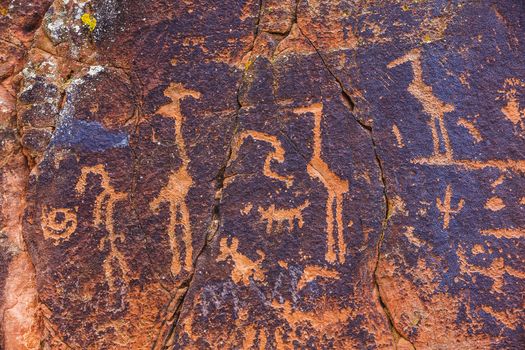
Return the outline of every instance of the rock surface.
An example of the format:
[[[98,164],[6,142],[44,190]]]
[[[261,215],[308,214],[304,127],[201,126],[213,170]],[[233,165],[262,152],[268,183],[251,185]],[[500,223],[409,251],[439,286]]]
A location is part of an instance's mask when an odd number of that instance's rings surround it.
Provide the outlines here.
[[[2,349],[521,349],[525,341],[524,321],[525,185],[525,4],[519,0],[485,1],[239,0],[205,1],[32,0],[0,2],[0,303]]]

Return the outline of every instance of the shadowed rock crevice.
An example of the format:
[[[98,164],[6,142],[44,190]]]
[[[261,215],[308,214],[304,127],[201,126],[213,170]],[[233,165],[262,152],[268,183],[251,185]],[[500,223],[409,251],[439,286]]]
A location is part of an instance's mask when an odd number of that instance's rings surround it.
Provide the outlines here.
[[[350,95],[345,89],[342,82],[331,69],[320,51],[313,42],[305,34],[299,25],[297,26],[303,36],[314,49],[324,66],[326,70],[334,79],[341,89],[342,100],[349,110],[350,114],[354,119],[369,136],[375,158],[376,165],[380,175],[384,200],[384,215],[381,230],[376,248],[376,261],[373,269],[372,278],[374,282],[375,288],[378,298],[378,302],[383,310],[386,317],[391,328],[394,344],[397,344],[398,339],[402,338],[408,342],[415,349],[412,343],[405,337],[399,331],[396,327],[396,323],[392,315],[383,299],[379,285],[379,279],[377,275],[378,268],[381,257],[381,251],[385,233],[391,213],[391,205],[387,190],[387,181],[381,160],[377,151],[377,144],[374,135],[373,126],[367,125],[361,120],[355,116],[356,105]]]
[[[179,319],[185,303],[187,294],[192,285],[193,280],[201,260],[205,259],[205,253],[209,244],[213,241],[219,231],[222,219],[220,209],[225,178],[225,172],[231,158],[232,152],[232,143],[235,137],[238,127],[238,114],[242,107],[239,102],[239,108],[234,119],[234,126],[227,153],[225,163],[220,169],[214,180],[215,184],[215,203],[211,211],[211,220],[206,235],[203,246],[195,256],[193,269],[190,275],[183,285],[177,291],[176,296],[170,304],[175,305],[175,309],[171,314],[171,319],[172,324],[168,333],[163,340],[158,339],[153,349],[168,349],[175,345],[176,337],[175,331],[179,325]]]
[[[163,339],[158,339],[153,349],[168,349],[174,346],[177,338],[176,330],[180,326],[179,319],[185,307],[186,298],[194,280],[195,274],[198,270],[199,264],[202,260],[206,260],[206,252],[209,245],[215,238],[221,227],[222,218],[221,215],[221,203],[223,194],[224,184],[226,179],[225,174],[232,157],[233,151],[233,144],[239,128],[239,124],[240,114],[243,107],[240,98],[242,88],[246,78],[247,69],[246,66],[237,85],[236,94],[237,109],[234,115],[232,132],[229,138],[227,150],[224,163],[220,168],[214,179],[215,185],[215,202],[211,211],[211,220],[205,238],[204,243],[194,259],[194,265],[191,273],[184,285],[179,288],[176,296],[170,305],[174,302],[176,306],[171,316],[172,324],[168,333]],[[263,0],[260,0],[258,10],[257,17],[253,32],[255,36],[246,55],[250,61],[259,30],[259,26],[262,9]],[[188,308],[193,305],[187,305]]]
[[[0,228],[1,232],[0,255],[0,262],[4,267],[0,276],[0,300],[1,322],[0,347],[4,349],[13,349],[32,348],[38,345],[45,331],[40,319],[41,313],[38,303],[38,295],[35,278],[35,268],[32,255],[29,253],[22,226],[26,203],[27,191],[30,175],[31,161],[26,152],[22,139],[22,131],[17,122],[18,106],[21,86],[19,79],[28,59],[29,52],[33,46],[34,33],[41,25],[43,17],[51,4],[48,0],[35,5],[31,24],[20,31],[16,24],[3,22],[0,26],[1,42],[17,49],[12,51],[8,49],[1,53],[0,92],[0,155],[3,159],[0,163]],[[27,4],[13,4],[11,10],[15,11]],[[10,96],[11,102],[4,99],[6,93]]]

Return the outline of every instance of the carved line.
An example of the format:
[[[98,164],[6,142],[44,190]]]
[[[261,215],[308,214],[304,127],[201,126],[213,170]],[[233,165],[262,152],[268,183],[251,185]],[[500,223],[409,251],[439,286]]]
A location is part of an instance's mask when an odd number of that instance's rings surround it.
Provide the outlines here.
[[[321,157],[322,141],[321,123],[323,106],[322,103],[315,103],[305,107],[296,108],[292,111],[297,114],[312,113],[314,116],[313,156],[307,166],[307,171],[310,177],[319,180],[324,186],[328,193],[326,205],[327,245],[327,250],[325,258],[329,263],[339,262],[344,264],[347,246],[344,240],[344,231],[342,214],[343,210],[343,194],[349,191],[349,182],[340,178],[330,169],[328,165]],[[337,226],[337,238],[334,237],[335,226]],[[337,255],[335,250],[336,240],[337,239]]]

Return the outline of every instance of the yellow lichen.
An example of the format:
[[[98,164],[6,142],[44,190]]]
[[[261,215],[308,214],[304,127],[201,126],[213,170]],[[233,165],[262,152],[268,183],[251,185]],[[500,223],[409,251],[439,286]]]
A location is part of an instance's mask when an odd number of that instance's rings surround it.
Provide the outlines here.
[[[90,31],[92,31],[95,29],[97,22],[95,17],[88,13],[84,13],[81,17],[82,23],[87,26],[88,26]]]
[[[422,39],[424,43],[430,43],[432,40],[430,35],[428,34],[427,34],[422,38],[424,39]]]
[[[2,16],[6,16],[8,13],[8,9],[3,7],[0,7],[0,15]]]

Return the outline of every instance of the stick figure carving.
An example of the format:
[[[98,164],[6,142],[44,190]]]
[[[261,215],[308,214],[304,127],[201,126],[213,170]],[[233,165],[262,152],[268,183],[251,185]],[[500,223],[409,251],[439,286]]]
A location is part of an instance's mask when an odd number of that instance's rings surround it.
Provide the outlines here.
[[[446,189],[445,196],[443,200],[439,198],[436,199],[436,205],[438,209],[443,215],[443,228],[448,230],[451,217],[452,214],[455,214],[461,211],[464,205],[464,200],[460,199],[455,210],[451,208],[452,190],[451,185],[448,185]]]
[[[104,261],[103,265],[105,274],[111,292],[115,289],[114,269],[112,263],[116,261],[121,271],[123,280],[129,284],[129,273],[130,271],[125,258],[118,248],[115,243],[118,239],[122,243],[125,239],[123,234],[115,232],[113,218],[115,206],[117,202],[125,200],[129,196],[125,193],[116,191],[111,185],[109,176],[104,166],[100,164],[95,166],[90,166],[82,168],[81,174],[75,188],[77,193],[81,194],[85,193],[88,176],[91,174],[100,178],[100,186],[103,190],[95,199],[93,214],[95,226],[104,226],[109,235],[100,240],[98,248],[101,252],[108,242],[109,248],[109,255]]]
[[[165,90],[164,94],[171,99],[171,102],[159,108],[157,113],[175,120],[175,139],[179,153],[182,162],[181,166],[170,174],[167,184],[163,187],[155,199],[150,203],[150,207],[153,211],[158,212],[162,203],[169,203],[170,217],[167,230],[169,238],[172,257],[171,272],[175,275],[181,272],[182,266],[180,261],[181,257],[181,253],[176,235],[176,226],[180,225],[183,233],[182,237],[185,247],[185,253],[183,265],[185,270],[189,271],[193,263],[192,236],[190,217],[190,212],[186,202],[186,199],[190,189],[193,184],[193,180],[189,172],[189,168],[190,160],[187,151],[182,129],[184,118],[182,114],[180,104],[181,100],[190,97],[195,99],[199,99],[201,95],[199,92],[187,89],[180,84],[172,84]]]

